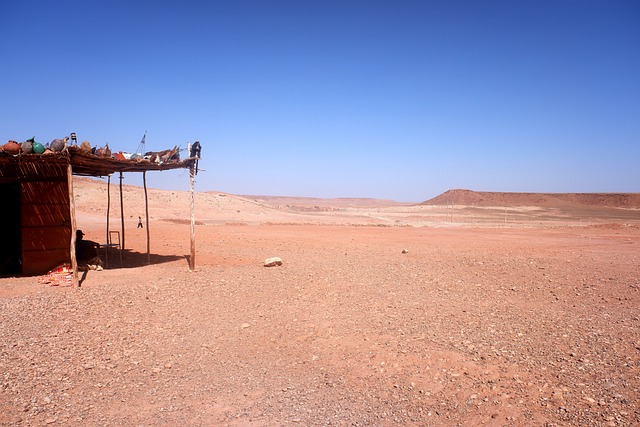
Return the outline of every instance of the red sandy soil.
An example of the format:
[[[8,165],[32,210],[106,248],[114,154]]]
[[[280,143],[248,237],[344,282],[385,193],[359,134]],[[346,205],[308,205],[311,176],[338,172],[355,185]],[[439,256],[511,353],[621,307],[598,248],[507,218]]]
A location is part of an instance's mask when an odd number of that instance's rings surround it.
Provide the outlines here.
[[[136,229],[138,215],[145,216],[142,189],[124,186],[125,244],[122,266],[116,253],[105,271],[88,271],[79,288],[45,286],[33,277],[0,279],[0,426],[165,426],[398,425],[421,426],[639,426],[640,422],[640,211],[636,208],[580,203],[555,206],[516,203],[479,206],[460,200],[453,204],[411,206],[382,201],[330,201],[207,193],[196,193],[196,270],[188,271],[190,193],[150,190],[150,265],[146,253],[146,229]],[[84,179],[75,179],[78,224],[89,240],[105,240],[106,184]],[[111,229],[120,230],[118,190],[111,186]],[[281,267],[263,267],[264,259],[275,256],[283,259]]]

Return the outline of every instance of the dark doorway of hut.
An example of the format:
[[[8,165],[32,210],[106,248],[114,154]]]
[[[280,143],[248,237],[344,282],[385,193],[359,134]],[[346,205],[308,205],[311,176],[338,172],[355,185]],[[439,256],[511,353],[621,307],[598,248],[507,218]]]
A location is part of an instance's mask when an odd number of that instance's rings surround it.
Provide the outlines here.
[[[5,276],[18,274],[22,274],[21,261],[21,216],[20,187],[20,183],[5,183],[0,185],[0,200],[2,200],[3,207],[0,211],[0,222],[3,226],[2,237],[0,240],[0,276]]]

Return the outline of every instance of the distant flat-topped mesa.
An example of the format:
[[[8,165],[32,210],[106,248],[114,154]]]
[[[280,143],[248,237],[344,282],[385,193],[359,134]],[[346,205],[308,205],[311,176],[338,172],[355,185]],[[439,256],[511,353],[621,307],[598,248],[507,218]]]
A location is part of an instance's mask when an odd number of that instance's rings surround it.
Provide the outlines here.
[[[636,209],[640,207],[640,193],[536,193],[514,192],[482,192],[463,189],[451,189],[436,197],[419,204],[424,205],[444,205],[448,204],[474,206],[538,206],[545,207],[575,205],[600,206]]]

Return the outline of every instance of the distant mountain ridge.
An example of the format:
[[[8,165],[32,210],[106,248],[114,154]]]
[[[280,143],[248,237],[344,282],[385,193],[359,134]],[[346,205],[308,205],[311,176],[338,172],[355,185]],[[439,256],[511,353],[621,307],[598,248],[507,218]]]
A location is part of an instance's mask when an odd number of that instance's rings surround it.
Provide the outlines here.
[[[256,195],[237,195],[240,197],[273,206],[283,206],[296,207],[300,206],[313,208],[316,207],[324,208],[337,207],[343,208],[347,207],[358,208],[389,206],[400,206],[411,205],[412,203],[399,202],[392,200],[368,198],[350,198],[346,197],[338,198],[327,198],[288,196]]]
[[[640,193],[536,193],[514,192],[483,192],[464,189],[453,189],[445,192],[440,195],[419,204],[420,205],[448,205],[446,204],[473,206],[539,206],[544,207],[578,205],[612,207],[636,209],[640,208]]]

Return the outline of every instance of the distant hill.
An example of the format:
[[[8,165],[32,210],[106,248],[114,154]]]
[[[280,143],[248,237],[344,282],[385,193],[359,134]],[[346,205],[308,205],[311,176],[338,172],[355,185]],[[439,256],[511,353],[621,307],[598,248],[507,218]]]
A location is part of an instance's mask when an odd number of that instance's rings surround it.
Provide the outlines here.
[[[481,192],[464,189],[451,189],[436,197],[419,204],[422,205],[444,205],[448,204],[472,206],[536,206],[545,207],[579,205],[640,209],[640,193],[531,193],[509,192]]]

